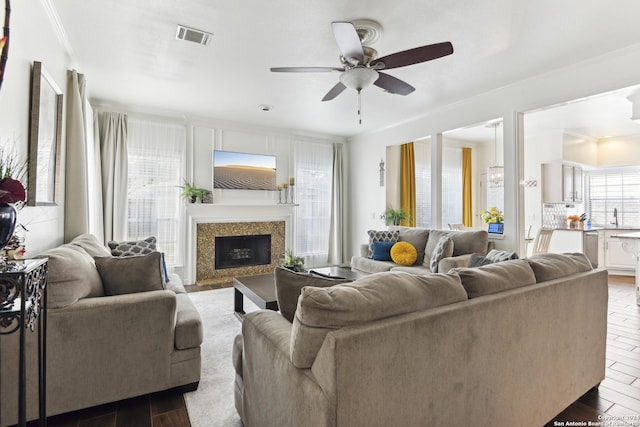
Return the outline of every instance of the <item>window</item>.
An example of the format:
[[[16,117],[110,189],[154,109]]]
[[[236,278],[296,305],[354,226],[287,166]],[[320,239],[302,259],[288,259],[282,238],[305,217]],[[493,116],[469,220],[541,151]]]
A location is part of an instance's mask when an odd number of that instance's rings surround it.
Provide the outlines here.
[[[640,168],[636,167],[629,168],[604,169],[586,172],[587,197],[586,204],[587,216],[592,220],[593,224],[604,225],[614,222],[614,209],[617,210],[618,226],[635,227],[640,226]]]
[[[295,209],[295,238],[294,251],[296,255],[304,258],[306,268],[326,265],[328,256],[330,232],[333,158],[333,146],[330,144],[314,143],[298,141],[295,145],[294,159],[295,181],[295,203],[300,204]]]
[[[442,154],[442,224],[444,229],[447,224],[455,224],[462,223],[462,203],[463,199],[462,192],[463,187],[462,178],[462,148],[443,147]]]
[[[185,126],[140,120],[129,117],[127,145],[128,167],[128,204],[127,213],[128,239],[137,240],[156,235],[158,250],[164,252],[166,261],[171,266],[181,265],[183,252],[181,235],[183,216],[179,187],[182,183],[184,159],[186,141],[186,131]]]

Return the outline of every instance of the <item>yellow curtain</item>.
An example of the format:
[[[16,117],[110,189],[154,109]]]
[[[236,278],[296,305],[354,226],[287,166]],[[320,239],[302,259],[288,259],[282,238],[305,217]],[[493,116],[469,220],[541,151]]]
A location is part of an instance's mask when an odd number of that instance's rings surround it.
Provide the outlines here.
[[[462,169],[463,191],[462,210],[463,214],[463,218],[462,218],[464,226],[471,227],[473,224],[472,201],[472,149],[465,146],[462,150]]]
[[[416,218],[416,197],[415,168],[414,144],[411,142],[401,145],[401,208],[405,210],[410,216],[410,221],[404,221],[400,224],[407,226],[414,226]]]

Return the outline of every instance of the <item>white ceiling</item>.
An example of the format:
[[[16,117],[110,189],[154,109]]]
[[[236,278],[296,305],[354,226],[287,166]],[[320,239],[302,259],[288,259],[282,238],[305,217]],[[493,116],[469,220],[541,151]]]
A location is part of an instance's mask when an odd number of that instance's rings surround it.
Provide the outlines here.
[[[467,0],[408,0],[392,2],[377,0],[328,0],[324,1],[258,0],[231,1],[191,0],[55,0],[54,5],[72,49],[71,55],[78,70],[86,75],[91,99],[102,104],[137,109],[347,136],[382,128],[421,115],[427,110],[612,51],[640,43],[637,19],[640,14],[640,1],[620,0],[613,3],[600,0],[534,1],[516,0],[494,0],[490,2]],[[451,40],[455,54],[437,60],[387,71],[417,88],[415,92],[405,97],[386,93],[376,87],[367,88],[362,95],[363,124],[358,126],[356,93],[349,89],[330,102],[319,101],[338,80],[338,73],[305,74],[271,73],[268,68],[283,66],[340,66],[339,53],[329,25],[333,21],[349,21],[363,18],[377,20],[383,27],[382,37],[374,46],[381,56],[423,45]],[[214,36],[208,46],[175,40],[177,23],[211,32]],[[272,105],[271,111],[261,111],[260,104]]]

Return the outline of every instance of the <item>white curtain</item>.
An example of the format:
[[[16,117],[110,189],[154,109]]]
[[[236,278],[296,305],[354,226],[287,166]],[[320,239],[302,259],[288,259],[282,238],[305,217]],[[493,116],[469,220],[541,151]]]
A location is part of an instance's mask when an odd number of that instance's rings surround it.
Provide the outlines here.
[[[416,227],[431,228],[431,188],[430,141],[426,140],[414,142],[415,165],[416,183]]]
[[[295,202],[300,205],[295,208],[295,236],[294,251],[296,255],[304,258],[306,267],[310,268],[327,265],[328,259],[331,223],[332,193],[333,149],[332,144],[327,144],[297,141],[294,147],[294,166],[296,182],[295,189]]]
[[[331,202],[331,213],[329,239],[328,262],[331,265],[340,265],[345,262],[346,246],[346,239],[344,233],[344,229],[345,217],[344,219],[343,167],[342,144],[335,143],[333,147],[332,187]]]
[[[121,113],[103,112],[98,115],[98,131],[100,151],[102,195],[103,229],[105,242],[112,240],[120,241],[125,240],[127,233],[127,116]]]
[[[86,104],[87,113],[87,117],[92,117],[91,123],[87,123],[87,153],[88,179],[88,184],[91,189],[89,192],[89,231],[102,243],[104,243],[104,222],[103,218],[101,163],[100,146],[99,129],[97,113],[92,108],[88,101]]]
[[[175,267],[183,264],[184,242],[184,207],[180,200],[180,191],[179,187],[183,183],[186,147],[186,127],[182,125],[131,117],[129,116],[127,146],[128,155],[127,218],[127,239],[139,239],[156,235],[158,250],[164,252],[167,265]]]
[[[87,101],[86,90],[86,81],[84,75],[80,74],[75,70],[69,70],[67,76],[66,144],[65,199],[64,241],[68,242],[79,235],[90,232],[90,212],[87,152],[87,129],[91,119],[87,117],[86,110]]]

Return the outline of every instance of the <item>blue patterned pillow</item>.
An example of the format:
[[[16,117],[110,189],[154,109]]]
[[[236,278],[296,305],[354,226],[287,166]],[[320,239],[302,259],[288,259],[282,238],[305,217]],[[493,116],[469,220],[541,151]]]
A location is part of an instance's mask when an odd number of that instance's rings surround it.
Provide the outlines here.
[[[436,273],[438,272],[438,265],[441,259],[452,256],[453,252],[453,242],[450,238],[446,236],[442,236],[438,241],[434,249],[430,259],[430,268],[431,272]]]
[[[382,231],[370,230],[367,232],[369,236],[368,257],[371,258],[373,257],[373,247],[374,243],[379,241],[384,242],[390,242],[394,243],[398,241],[400,232],[399,230],[391,231]]]

